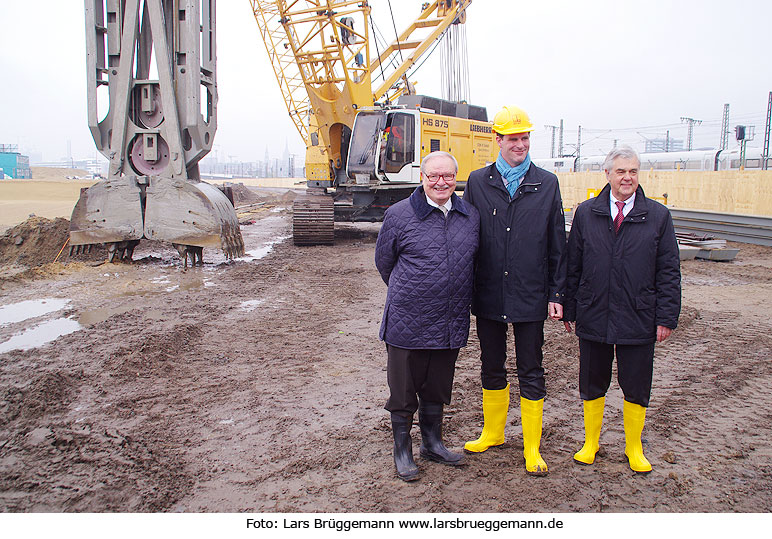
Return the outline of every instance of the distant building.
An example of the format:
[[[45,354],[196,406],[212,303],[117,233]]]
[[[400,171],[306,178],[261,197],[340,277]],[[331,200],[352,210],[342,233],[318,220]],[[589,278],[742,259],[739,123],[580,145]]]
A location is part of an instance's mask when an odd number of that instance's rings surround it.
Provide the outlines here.
[[[271,157],[266,147],[265,159],[261,161],[244,162],[232,160],[226,163],[218,161],[216,154],[204,157],[199,163],[199,168],[202,179],[245,178],[259,178],[296,177],[297,173],[303,174],[304,161],[301,157],[290,153],[286,148],[282,158]]]
[[[684,151],[684,143],[683,139],[663,138],[659,138],[657,139],[650,139],[645,141],[645,153],[664,152],[669,152]]]
[[[24,179],[32,177],[29,164],[29,157],[18,153],[18,145],[10,145],[0,144],[0,168],[6,178],[13,179]]]
[[[103,177],[107,175],[108,167],[109,163],[106,159],[100,156],[98,157],[83,159],[69,159],[57,161],[45,162],[41,162],[36,166],[45,167],[72,169],[78,169],[87,171],[91,177]]]

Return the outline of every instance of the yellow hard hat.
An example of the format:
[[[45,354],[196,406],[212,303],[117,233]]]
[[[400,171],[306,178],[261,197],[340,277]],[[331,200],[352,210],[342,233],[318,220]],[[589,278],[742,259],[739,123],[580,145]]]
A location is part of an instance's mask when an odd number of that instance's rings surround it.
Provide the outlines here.
[[[514,106],[505,106],[494,116],[493,131],[501,135],[524,133],[533,131],[534,128],[526,112],[519,108]]]

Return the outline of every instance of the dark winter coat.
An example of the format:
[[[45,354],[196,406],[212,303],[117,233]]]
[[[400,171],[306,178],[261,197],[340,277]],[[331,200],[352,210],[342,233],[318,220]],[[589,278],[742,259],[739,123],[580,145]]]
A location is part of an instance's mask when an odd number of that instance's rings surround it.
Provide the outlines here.
[[[388,288],[380,333],[380,338],[390,345],[408,349],[455,349],[466,345],[469,331],[474,262],[478,247],[479,217],[477,211],[454,194],[452,198],[452,207],[446,219],[441,210],[428,204],[422,187],[418,187],[410,197],[395,204],[387,210],[376,244],[375,260],[377,268]]]
[[[589,340],[612,344],[648,344],[656,341],[656,327],[660,325],[672,329],[676,328],[681,306],[680,264],[678,247],[670,212],[664,205],[645,197],[642,187],[637,188],[633,207],[625,218],[617,234],[613,230],[610,208],[610,187],[608,183],[598,196],[579,205],[574,216],[569,237],[568,276],[563,320],[576,322],[576,335]]]
[[[565,258],[566,242],[564,214],[557,176],[532,164],[526,173],[511,200],[496,165],[492,165],[470,173],[463,200],[478,209],[481,220],[481,234],[472,311],[478,317],[505,322],[533,322],[547,319],[547,302],[562,303],[565,279]]]

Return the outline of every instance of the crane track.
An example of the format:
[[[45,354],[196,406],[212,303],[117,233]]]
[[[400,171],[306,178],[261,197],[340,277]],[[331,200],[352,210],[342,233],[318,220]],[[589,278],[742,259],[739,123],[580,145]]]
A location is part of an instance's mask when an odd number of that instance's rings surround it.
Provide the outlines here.
[[[296,198],[293,204],[293,241],[295,245],[303,246],[318,245],[332,245],[334,241],[334,202],[331,196],[320,193],[306,193]]]
[[[768,246],[772,246],[772,217],[722,213],[699,210],[692,210],[669,208],[672,216],[675,229],[677,233],[686,233],[709,236],[727,240]]]

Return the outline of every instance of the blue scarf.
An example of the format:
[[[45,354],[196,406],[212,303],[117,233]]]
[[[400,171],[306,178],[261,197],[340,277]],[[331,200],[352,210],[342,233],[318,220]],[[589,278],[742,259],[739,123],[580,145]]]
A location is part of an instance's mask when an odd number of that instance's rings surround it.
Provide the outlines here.
[[[513,198],[522,178],[526,173],[531,163],[530,154],[527,154],[525,160],[519,165],[513,167],[508,164],[500,154],[499,155],[496,161],[496,167],[499,172],[506,183],[506,187],[511,198]]]

